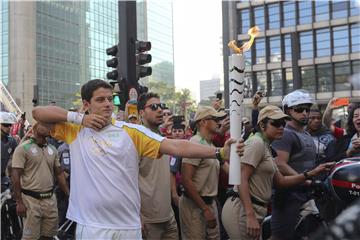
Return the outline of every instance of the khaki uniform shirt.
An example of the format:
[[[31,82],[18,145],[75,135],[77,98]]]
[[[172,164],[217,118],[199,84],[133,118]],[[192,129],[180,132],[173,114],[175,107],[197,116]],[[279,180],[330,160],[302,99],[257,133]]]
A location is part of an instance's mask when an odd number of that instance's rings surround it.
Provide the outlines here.
[[[146,157],[141,158],[139,168],[139,184],[141,200],[141,214],[143,218],[146,223],[156,223],[168,221],[173,215],[171,204],[171,197],[170,174],[169,155],[164,155],[158,159],[154,159]]]
[[[187,163],[192,165],[195,167],[195,171],[192,180],[200,196],[216,196],[218,192],[218,183],[220,167],[219,161],[216,159],[194,159],[184,158],[181,163]],[[205,145],[214,146],[208,143],[199,135],[194,135],[190,140],[191,142],[198,143]]]
[[[23,168],[23,174],[21,177],[21,185],[23,189],[29,190],[37,192],[43,192],[52,190],[54,186],[54,166],[60,166],[58,155],[57,151],[54,146],[48,144],[42,147],[40,147],[35,143],[33,139],[29,139],[18,146],[15,150],[12,161],[12,168]]]
[[[273,177],[276,171],[278,171],[276,164],[274,163],[269,144],[265,141],[259,133],[258,133],[248,139],[245,143],[244,156],[239,160],[243,163],[249,164],[255,168],[254,171],[249,180],[249,187],[250,195],[265,203],[269,202],[272,193]]]

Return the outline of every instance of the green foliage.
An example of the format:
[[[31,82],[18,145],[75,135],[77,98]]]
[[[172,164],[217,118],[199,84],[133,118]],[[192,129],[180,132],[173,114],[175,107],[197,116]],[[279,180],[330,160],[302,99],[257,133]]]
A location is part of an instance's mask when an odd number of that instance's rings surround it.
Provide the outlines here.
[[[170,86],[164,82],[158,81],[149,81],[146,86],[150,89],[148,90],[159,94],[162,102],[166,103],[166,104],[173,113],[177,115],[183,115],[188,116],[191,112],[196,111],[196,103],[194,99],[192,99],[190,89],[181,89],[180,91],[176,91],[175,88]]]

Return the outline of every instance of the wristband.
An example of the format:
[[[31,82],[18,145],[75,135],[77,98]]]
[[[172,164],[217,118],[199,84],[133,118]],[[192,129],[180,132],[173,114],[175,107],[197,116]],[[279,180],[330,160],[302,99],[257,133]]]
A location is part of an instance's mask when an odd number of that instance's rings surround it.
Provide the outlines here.
[[[67,116],[67,122],[79,125],[81,125],[84,117],[84,114],[83,113],[75,112],[68,111]]]
[[[221,148],[220,151],[220,156],[223,160],[227,157],[225,157],[225,152],[224,148]]]

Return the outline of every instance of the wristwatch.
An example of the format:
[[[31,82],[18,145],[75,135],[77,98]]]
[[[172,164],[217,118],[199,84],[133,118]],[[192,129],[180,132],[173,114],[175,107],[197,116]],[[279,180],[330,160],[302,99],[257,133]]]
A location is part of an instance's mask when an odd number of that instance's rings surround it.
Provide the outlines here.
[[[221,149],[220,148],[216,148],[215,155],[216,153],[216,157],[220,164],[221,165],[225,164],[224,163],[224,161],[222,157],[221,156]]]
[[[303,172],[303,174],[306,180],[308,180],[312,178],[308,173],[309,173],[309,170],[307,170]]]

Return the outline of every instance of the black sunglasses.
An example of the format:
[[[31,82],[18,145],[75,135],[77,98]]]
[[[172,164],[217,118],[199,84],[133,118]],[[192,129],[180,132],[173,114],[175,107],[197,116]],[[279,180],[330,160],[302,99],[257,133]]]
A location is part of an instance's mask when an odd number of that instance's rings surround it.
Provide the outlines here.
[[[268,122],[273,126],[277,128],[282,127],[280,126],[285,127],[286,125],[286,121],[283,119],[280,119],[276,120],[272,120]]]
[[[13,125],[11,124],[2,124],[2,126],[7,127],[11,127]]]
[[[298,108],[293,108],[294,111],[298,113],[302,113],[305,109],[306,113],[309,113],[310,112],[310,108],[306,107],[296,107]]]
[[[162,110],[166,108],[166,105],[163,103],[155,103],[145,106],[145,108],[149,107],[152,111],[155,111],[160,107]]]

